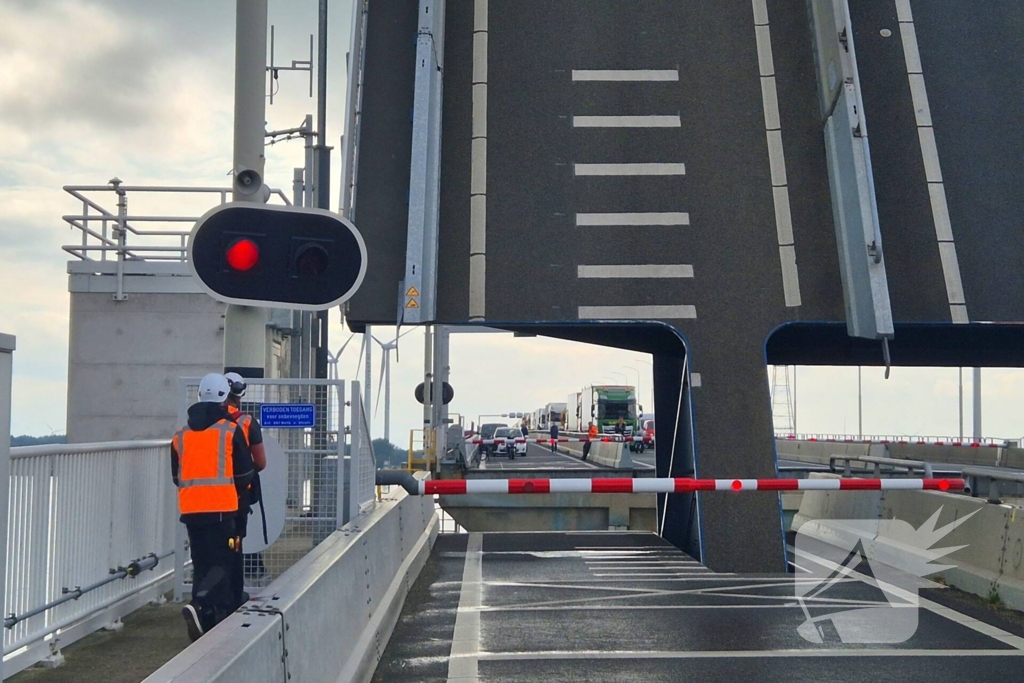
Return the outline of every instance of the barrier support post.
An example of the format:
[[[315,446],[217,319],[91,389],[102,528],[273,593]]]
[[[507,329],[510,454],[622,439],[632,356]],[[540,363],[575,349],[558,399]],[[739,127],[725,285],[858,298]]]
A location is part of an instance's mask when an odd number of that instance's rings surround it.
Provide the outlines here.
[[[16,340],[14,336],[0,333],[0,528],[4,535],[5,542],[0,545],[0,605],[5,605],[6,594],[7,538],[10,475],[10,433],[12,400],[11,396],[13,353],[16,347]],[[0,680],[4,679],[2,658],[0,660]]]

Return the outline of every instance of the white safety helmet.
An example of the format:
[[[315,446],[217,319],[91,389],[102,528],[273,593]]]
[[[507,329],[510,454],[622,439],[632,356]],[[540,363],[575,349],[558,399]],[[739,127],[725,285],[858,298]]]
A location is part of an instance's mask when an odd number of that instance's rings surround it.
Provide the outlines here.
[[[229,390],[232,395],[240,397],[244,396],[247,386],[243,378],[239,373],[233,372],[229,372],[224,375],[229,384]]]
[[[229,383],[224,375],[217,373],[210,373],[203,377],[199,385],[198,398],[200,402],[222,403],[227,399],[230,389]]]

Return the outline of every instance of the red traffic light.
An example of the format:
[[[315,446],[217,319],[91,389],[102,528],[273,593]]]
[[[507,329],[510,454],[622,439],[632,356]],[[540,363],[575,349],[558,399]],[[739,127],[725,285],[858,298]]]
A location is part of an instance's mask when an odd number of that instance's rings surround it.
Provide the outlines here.
[[[247,271],[251,269],[258,263],[259,257],[259,246],[253,240],[246,238],[242,238],[237,240],[230,245],[226,252],[226,260],[231,269],[238,271]]]

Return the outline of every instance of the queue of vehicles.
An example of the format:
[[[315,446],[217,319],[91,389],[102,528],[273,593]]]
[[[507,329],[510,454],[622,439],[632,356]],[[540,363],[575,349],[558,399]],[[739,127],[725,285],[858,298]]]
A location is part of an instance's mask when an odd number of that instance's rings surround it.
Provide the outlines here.
[[[643,440],[630,441],[629,449],[634,452],[641,452],[654,446],[655,432],[655,419],[652,413],[643,413],[643,407],[637,404],[635,387],[626,385],[592,385],[570,394],[565,402],[551,402],[529,413],[514,415],[521,418],[519,426],[511,426],[506,423],[484,423],[479,426],[479,437],[488,443],[481,444],[478,451],[481,458],[505,456],[511,459],[527,456],[528,446],[523,437],[522,428],[547,433],[555,424],[563,432],[586,434],[592,422],[600,434],[608,435],[619,434],[629,437],[642,436]]]

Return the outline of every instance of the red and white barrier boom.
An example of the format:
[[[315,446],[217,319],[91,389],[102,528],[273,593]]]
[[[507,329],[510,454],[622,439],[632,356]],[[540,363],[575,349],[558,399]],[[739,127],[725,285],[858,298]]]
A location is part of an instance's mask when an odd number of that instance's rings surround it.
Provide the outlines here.
[[[426,480],[418,482],[420,495],[584,493],[688,493],[700,491],[796,491],[819,490],[917,490],[962,491],[967,487],[963,478],[907,478],[873,479],[850,478],[838,479],[703,479],[681,478],[566,478],[562,479],[486,479]]]
[[[593,439],[582,437],[561,437],[556,439],[546,438],[515,438],[499,437],[491,439],[475,439],[467,440],[467,443],[474,445],[500,445],[511,442],[518,443],[524,443],[551,444],[552,442],[563,443],[612,442],[620,443],[625,442],[650,442],[654,440],[650,437],[636,436],[616,437],[606,436]]]

